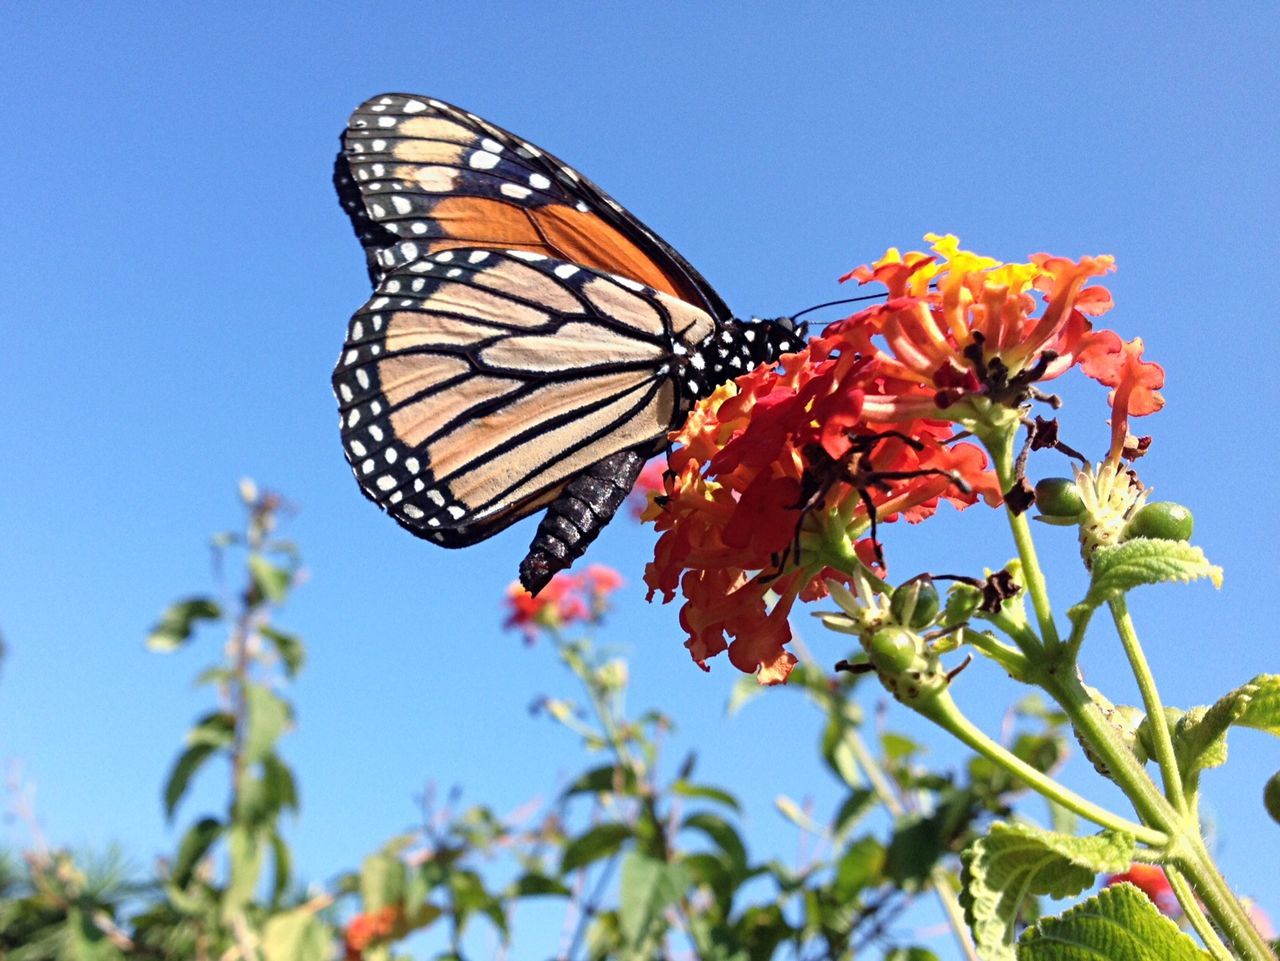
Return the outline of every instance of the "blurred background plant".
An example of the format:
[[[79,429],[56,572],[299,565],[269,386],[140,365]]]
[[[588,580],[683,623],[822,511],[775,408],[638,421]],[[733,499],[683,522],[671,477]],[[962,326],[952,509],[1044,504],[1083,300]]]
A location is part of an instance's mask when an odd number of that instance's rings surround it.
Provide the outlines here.
[[[732,785],[707,784],[697,777],[697,754],[665,758],[663,745],[676,722],[666,711],[627,708],[628,665],[623,652],[595,642],[621,577],[604,566],[561,577],[536,600],[514,588],[506,599],[507,625],[555,654],[574,682],[572,694],[541,697],[532,712],[580,740],[584,766],[546,803],[536,800],[504,818],[483,804],[461,805],[459,792],[424,791],[419,829],[393,836],[355,870],[337,870],[328,882],[304,885],[294,876],[284,819],[299,812],[302,795],[281,745],[297,721],[286,693],[307,661],[304,642],[277,623],[279,612],[306,576],[297,547],[277,534],[288,503],[246,479],[238,489],[245,513],[243,528],[213,538],[215,592],[183,598],[166,610],[146,640],[153,651],[175,654],[223,634],[220,657],[195,677],[215,702],[188,730],[161,792],[162,814],[172,820],[191,804],[196,782],[222,782],[226,800],[221,809],[192,816],[173,853],[144,871],[115,849],[99,855],[47,846],[19,775],[10,780],[11,814],[26,827],[27,846],[0,859],[0,957],[8,961],[107,961],[126,958],[292,961],[476,956],[471,926],[485,924],[517,956],[581,959],[699,958],[719,961],[870,956],[916,961],[938,957],[937,931],[912,932],[905,912],[919,898],[937,899],[951,924],[951,956],[975,958],[957,906],[958,853],[989,819],[1012,814],[1022,785],[979,758],[957,771],[930,768],[917,744],[856,704],[857,676],[825,673],[809,660],[795,670],[791,685],[825,721],[818,751],[845,794],[833,810],[819,813],[808,802],[778,796],[779,823],[748,825]],[[1006,737],[1013,752],[1043,772],[1057,766],[1066,751],[1061,717],[1029,701],[1010,714]],[[512,928],[517,903],[538,898],[564,912],[558,944],[530,944]],[[752,853],[766,838],[788,822],[800,840],[794,863]],[[745,677],[727,708],[736,713],[761,691]],[[1034,899],[1023,921],[1035,920]]]

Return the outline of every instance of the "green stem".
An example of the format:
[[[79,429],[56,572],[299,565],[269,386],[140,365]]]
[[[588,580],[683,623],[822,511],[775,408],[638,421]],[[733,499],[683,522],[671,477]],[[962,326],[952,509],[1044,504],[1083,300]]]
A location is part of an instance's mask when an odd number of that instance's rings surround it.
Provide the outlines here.
[[[1189,922],[1216,961],[1235,961],[1200,907],[1199,901],[1181,871],[1172,864],[1164,868],[1167,879]]]
[[[932,720],[968,746],[1021,780],[1043,796],[1086,819],[1105,828],[1131,835],[1139,841],[1154,847],[1164,847],[1170,840],[1165,832],[1129,820],[1084,798],[1022,761],[975,726],[962,714],[948,692],[943,691],[924,704],[913,705],[918,712]]]
[[[936,865],[930,870],[929,883],[936,895],[966,961],[980,961],[957,896],[951,887],[947,872],[941,865]],[[856,761],[866,775],[880,801],[894,818],[901,817],[906,811],[892,784],[856,730],[849,729],[846,733],[849,745]]]
[[[1107,767],[1113,780],[1126,794],[1143,821],[1171,834],[1177,831],[1182,821],[1132,752],[1109,723],[1073,668],[1066,670],[1056,670],[1045,679],[1042,686],[1067,713],[1075,729]]]
[[[1203,902],[1209,914],[1237,956],[1248,961],[1276,961],[1276,957],[1265,940],[1253,925],[1243,907],[1217,869],[1199,834],[1188,839],[1193,850],[1191,855],[1178,860],[1177,867],[1182,870]]]
[[[1006,508],[1006,513],[1023,571],[1023,577],[1039,623],[1041,636],[1049,646],[1056,646],[1060,643],[1045,582],[1026,516]],[[1016,432],[1007,430],[997,436],[999,443],[992,443],[996,438],[983,438],[992,457],[1002,493],[1011,490],[1016,482],[1013,449]]]
[[[1111,601],[1109,605],[1123,646],[1138,685],[1147,714],[1147,726],[1153,737],[1156,757],[1160,769],[1166,796],[1177,811],[1186,815],[1188,807],[1167,720],[1158,690],[1128,612],[1125,598],[1121,596]]]

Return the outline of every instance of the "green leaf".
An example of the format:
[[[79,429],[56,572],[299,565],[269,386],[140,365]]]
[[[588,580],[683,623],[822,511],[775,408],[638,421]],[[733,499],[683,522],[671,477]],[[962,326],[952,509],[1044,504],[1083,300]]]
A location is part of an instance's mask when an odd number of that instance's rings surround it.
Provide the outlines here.
[[[908,948],[895,948],[885,955],[883,961],[938,961],[938,955],[922,947],[913,946]]]
[[[305,906],[285,913],[274,915],[267,920],[262,934],[262,948],[265,961],[311,961],[316,958],[328,957],[335,934]]]
[[[176,650],[189,642],[199,622],[218,620],[221,616],[221,609],[213,600],[203,597],[195,597],[176,603],[166,610],[147,638],[146,645],[151,651],[164,652]]]
[[[299,808],[298,792],[292,771],[274,752],[263,759],[263,781],[271,804],[276,811],[287,810],[296,812]]]
[[[184,750],[176,760],[165,783],[163,794],[164,810],[167,819],[171,820],[178,804],[188,789],[191,780],[200,767],[216,750],[215,746],[207,743],[198,743]]]
[[[1085,599],[1078,607],[1088,611],[1121,596],[1137,586],[1170,582],[1185,582],[1208,577],[1216,588],[1221,586],[1222,569],[1209,563],[1202,550],[1185,542],[1140,538],[1136,538],[1120,544],[1099,548],[1092,557],[1092,582]],[[1073,609],[1071,615],[1074,620],[1077,616],[1077,609]]]
[[[235,716],[229,712],[217,711],[205,715],[189,730],[186,736],[187,745],[208,745],[219,748],[231,746],[235,738]]]
[[[281,631],[270,625],[260,627],[260,634],[271,642],[283,665],[286,676],[293,679],[301,669],[305,661],[306,654],[304,645],[297,635]]]
[[[724,853],[737,872],[745,872],[748,866],[746,850],[737,832],[728,822],[717,816],[706,812],[699,812],[686,817],[681,828],[702,832]]]
[[[862,787],[865,782],[854,750],[854,740],[857,736],[857,708],[855,704],[842,702],[839,708],[832,708],[822,735],[821,754],[828,767],[847,786],[854,789]]]
[[[866,836],[849,846],[841,856],[836,866],[836,874],[834,882],[834,893],[843,902],[849,902],[865,888],[880,881],[886,862],[886,850],[874,837]]]
[[[281,603],[286,596],[292,579],[290,572],[272,563],[261,555],[256,553],[249,556],[248,565],[252,581],[259,594],[273,603]]]
[[[1074,896],[1091,885],[1097,873],[1122,871],[1131,864],[1135,843],[1131,835],[1108,831],[1084,838],[1058,834],[1029,825],[996,822],[988,835],[973,842],[963,856],[961,901],[983,961],[1014,961],[1014,938],[1019,911],[1028,897],[1044,895],[1059,898]]]
[[[292,857],[290,849],[280,834],[276,831],[272,831],[269,839],[271,844],[274,868],[271,904],[278,904],[288,887],[292,874]]]
[[[716,786],[697,784],[681,779],[673,782],[670,786],[671,793],[688,798],[699,798],[717,802],[731,809],[737,813],[741,811],[740,805],[735,796],[723,789]]]
[[[554,896],[568,897],[572,894],[571,889],[558,880],[537,872],[527,872],[519,877],[511,886],[512,896],[521,897]]]
[[[676,902],[687,886],[687,876],[682,866],[651,858],[633,851],[626,856],[622,864],[619,912],[619,923],[625,944],[635,952],[652,937],[651,929],[668,906]]]
[[[1027,931],[1018,946],[1017,961],[1184,961],[1208,961],[1210,955],[1201,949],[1169,919],[1163,916],[1140,890],[1126,882],[1109,887],[1057,917],[1043,919]]]
[[[832,830],[837,837],[855,826],[866,814],[877,806],[878,800],[873,790],[866,788],[852,790],[845,798],[832,821]]]
[[[243,752],[244,763],[250,765],[263,761],[271,752],[289,720],[289,707],[281,698],[262,685],[251,683],[244,688],[247,710],[247,728],[244,741]]]
[[[1180,766],[1189,778],[1202,769],[1216,767],[1226,762],[1226,732],[1231,725],[1249,727],[1280,736],[1280,675],[1260,675],[1226,695],[1209,708],[1194,708],[1180,718],[1172,733]]]
[[[400,905],[403,901],[406,885],[406,867],[399,857],[386,850],[365,856],[360,873],[360,892],[365,913],[374,912],[388,906]]]
[[[791,798],[785,795],[779,795],[774,799],[775,806],[784,817],[803,830],[816,834],[822,834],[823,830],[799,804]]]
[[[64,931],[66,943],[64,951],[56,951],[59,959],[65,958],[69,961],[123,961],[124,955],[108,938],[102,927],[98,925],[90,912],[76,903],[68,907]],[[37,954],[23,954],[22,957],[43,958],[54,956],[41,951]]]
[[[636,783],[635,773],[631,768],[610,764],[589,770],[567,787],[563,793],[565,797],[587,793],[612,793],[631,794],[635,791]]]
[[[172,877],[175,885],[181,888],[188,884],[196,867],[224,831],[224,825],[214,818],[208,817],[196,822],[182,837],[172,869]]]
[[[732,689],[726,708],[726,715],[731,717],[749,702],[762,694],[764,689],[753,676],[739,677]]]
[[[626,824],[607,822],[595,826],[566,844],[561,858],[561,873],[568,873],[616,852],[626,840],[632,836],[632,829]]]
[[[223,897],[224,915],[252,902],[261,873],[264,856],[264,848],[258,833],[241,825],[233,824],[228,833],[228,849],[230,868],[230,876]]]

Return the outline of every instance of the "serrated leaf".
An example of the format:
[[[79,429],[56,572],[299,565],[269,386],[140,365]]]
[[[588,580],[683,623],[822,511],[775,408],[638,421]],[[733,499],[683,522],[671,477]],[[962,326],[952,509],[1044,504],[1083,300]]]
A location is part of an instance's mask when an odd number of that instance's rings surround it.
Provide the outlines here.
[[[1216,588],[1221,586],[1222,568],[1209,563],[1202,550],[1186,542],[1143,538],[1135,538],[1120,544],[1100,548],[1093,554],[1091,586],[1081,606],[1091,609],[1123,595],[1137,586],[1171,582],[1185,582],[1208,577]]]
[[[1127,882],[1110,886],[1059,916],[1041,920],[1028,930],[1019,943],[1017,955],[1018,961],[1207,961],[1211,956],[1200,948],[1171,920],[1163,916],[1139,889]]]
[[[687,885],[687,877],[681,865],[668,863],[632,851],[626,857],[622,864],[619,912],[619,923],[625,944],[635,952],[651,937],[651,929],[666,908],[678,899]]]
[[[1249,682],[1225,695],[1209,708],[1194,708],[1180,718],[1172,733],[1180,765],[1188,779],[1200,770],[1219,766],[1226,761],[1227,752],[1226,733],[1231,725],[1254,728],[1280,737],[1280,675],[1259,675]]]
[[[260,628],[261,635],[270,641],[280,659],[286,675],[290,678],[294,678],[304,665],[306,655],[304,646],[300,638],[296,635],[279,630],[268,624]]]
[[[292,578],[290,572],[272,563],[261,555],[256,553],[249,556],[248,565],[251,578],[259,594],[273,603],[280,603],[286,597]]]
[[[245,764],[252,765],[265,759],[272,751],[276,742],[282,733],[289,719],[288,705],[278,696],[260,684],[248,684],[244,690],[247,710],[247,727],[244,740],[243,755]]]
[[[1027,897],[1045,895],[1057,898],[1075,896],[1091,885],[1098,873],[1122,871],[1130,865],[1136,842],[1131,835],[1108,831],[1085,838],[1059,834],[1028,825],[996,822],[988,835],[973,842],[964,854],[961,899],[966,917],[983,961],[1014,961],[1014,938],[1020,909]]]
[[[616,852],[626,840],[632,836],[632,829],[626,824],[608,822],[594,826],[583,834],[569,841],[564,848],[561,861],[561,873],[568,873]]]
[[[216,750],[215,746],[205,743],[200,743],[189,747],[178,756],[165,783],[163,795],[164,809],[166,818],[171,820],[178,804],[187,791],[191,780],[200,767]]]
[[[165,652],[176,650],[189,642],[200,621],[215,621],[221,617],[221,609],[213,600],[203,597],[195,597],[174,604],[165,611],[160,620],[152,629],[146,641],[146,646],[152,651]]]
[[[696,798],[714,801],[731,809],[735,812],[740,812],[740,805],[735,796],[726,790],[715,786],[692,783],[682,779],[673,782],[670,786],[671,793],[688,798]]]
[[[313,911],[304,907],[270,917],[264,926],[262,938],[262,949],[265,961],[307,961],[328,956],[334,935],[324,923],[317,919]]]
[[[190,880],[194,869],[221,835],[224,829],[223,824],[214,818],[208,817],[196,822],[182,837],[172,869],[173,883],[180,888],[185,887]]]

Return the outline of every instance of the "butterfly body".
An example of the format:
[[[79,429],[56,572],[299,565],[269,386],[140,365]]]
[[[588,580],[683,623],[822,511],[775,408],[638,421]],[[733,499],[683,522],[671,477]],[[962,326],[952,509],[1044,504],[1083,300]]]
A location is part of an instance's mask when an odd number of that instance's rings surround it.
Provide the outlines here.
[[[793,324],[738,322],[702,277],[673,249],[580,174],[540,148],[441,100],[387,93],[364,103],[351,117],[335,169],[335,186],[366,253],[375,294],[352,318],[332,381],[340,409],[344,450],[363,492],[412,533],[448,548],[470,545],[543,508],[548,508],[521,569],[521,581],[534,592],[580,555],[629,492],[645,459],[664,449],[667,435],[713,387],[797,345]]]

